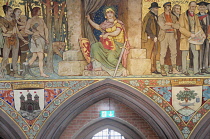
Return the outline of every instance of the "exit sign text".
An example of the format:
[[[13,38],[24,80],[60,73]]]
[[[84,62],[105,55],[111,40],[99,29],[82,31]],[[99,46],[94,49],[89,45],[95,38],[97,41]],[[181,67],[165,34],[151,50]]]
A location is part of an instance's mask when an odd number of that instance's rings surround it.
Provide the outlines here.
[[[105,118],[111,117],[115,117],[115,111],[100,111],[100,117]]]

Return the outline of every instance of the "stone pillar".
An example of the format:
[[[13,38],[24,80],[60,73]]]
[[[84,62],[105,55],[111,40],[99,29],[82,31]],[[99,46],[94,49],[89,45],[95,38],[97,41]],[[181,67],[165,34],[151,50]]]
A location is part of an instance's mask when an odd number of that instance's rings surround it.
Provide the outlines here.
[[[82,18],[82,1],[80,0],[66,0],[67,8],[67,14],[68,28],[69,34],[68,38],[70,42],[71,48],[72,49],[63,53],[63,61],[59,62],[58,73],[61,76],[81,76],[83,73],[84,69],[87,64],[86,60],[84,58],[82,53],[80,49],[79,41],[78,41],[81,37],[82,30],[82,26],[81,22]]]
[[[141,10],[142,6],[142,0],[128,0],[128,32],[127,30],[131,46],[133,47],[131,48],[141,48],[141,21],[142,11],[141,13],[142,9]]]
[[[129,40],[131,47],[130,54],[129,52],[128,59],[128,63],[127,68],[131,76],[132,75],[144,75],[151,74],[151,61],[150,59],[146,59],[146,51],[145,49],[141,49],[141,34],[142,26],[141,28],[142,16],[142,0],[128,0],[128,29],[127,31]]]
[[[80,50],[79,43],[78,44],[78,39],[81,38],[82,29],[81,22],[82,24],[81,20],[82,14],[81,12],[82,4],[81,0],[66,0],[67,10],[68,29],[69,33],[68,39],[69,39],[71,47],[71,50]]]

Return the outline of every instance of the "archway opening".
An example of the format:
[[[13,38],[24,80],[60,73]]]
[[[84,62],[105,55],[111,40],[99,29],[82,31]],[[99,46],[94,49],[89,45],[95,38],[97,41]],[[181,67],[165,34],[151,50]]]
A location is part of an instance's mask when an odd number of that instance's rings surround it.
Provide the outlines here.
[[[101,129],[94,133],[92,132],[100,127],[104,126],[109,125],[116,127],[117,122],[118,124],[117,129],[121,124],[122,128],[121,129],[127,133],[125,136],[122,131],[119,133],[123,134],[127,139],[126,135],[133,135],[133,133],[137,136],[133,138],[143,138],[147,137],[151,135],[146,127],[133,121],[123,120],[125,112],[119,112],[117,107],[116,112],[121,115],[111,118],[105,118],[110,121],[109,124],[103,119],[99,118],[99,110],[92,112],[89,111],[93,105],[100,101],[104,99],[111,98],[120,102],[123,106],[123,104],[135,111],[138,116],[143,117],[140,119],[144,119],[148,126],[151,127],[151,131],[155,133],[152,138],[156,137],[163,138],[173,138],[175,139],[182,138],[182,136],[178,129],[173,122],[170,117],[165,114],[160,107],[156,105],[142,93],[126,85],[116,81],[110,79],[106,79],[101,81],[82,90],[74,95],[62,104],[51,116],[46,122],[42,129],[37,136],[37,138],[60,138],[64,137],[68,134],[72,138],[80,138],[85,137],[91,134],[90,138],[97,133],[103,129]],[[126,129],[132,129],[127,134],[128,130]],[[86,129],[90,129],[88,131],[84,132]],[[114,125],[113,126],[113,121],[116,121]],[[129,117],[130,120],[135,119]],[[141,126],[138,130],[137,126]],[[144,128],[146,132],[143,132]],[[87,117],[85,120],[84,116]],[[74,126],[78,124],[81,125]],[[132,112],[129,114],[133,114]]]
[[[116,131],[109,128],[107,128],[95,134],[91,139],[125,139],[125,137],[123,135]]]

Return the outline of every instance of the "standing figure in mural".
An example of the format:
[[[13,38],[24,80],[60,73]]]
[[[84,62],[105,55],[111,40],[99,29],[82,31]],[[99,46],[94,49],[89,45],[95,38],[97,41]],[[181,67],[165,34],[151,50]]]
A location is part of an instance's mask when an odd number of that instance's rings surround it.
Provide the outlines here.
[[[22,35],[24,39],[28,41],[28,34],[25,33],[25,29],[27,21],[27,17],[25,15],[21,15],[22,12],[21,9],[17,8],[15,8],[13,12],[14,14],[14,18],[16,19],[17,25],[18,28],[21,35]],[[27,54],[27,53],[29,49],[29,48],[28,44],[24,44],[24,43],[20,38],[19,40],[19,44],[20,48],[19,49],[21,50],[20,59],[20,71],[24,70],[23,69],[23,63],[26,62]]]
[[[179,29],[179,24],[176,17],[171,13],[171,2],[167,2],[163,5],[164,9],[164,13],[161,14],[158,18],[158,22],[160,27],[160,31],[158,37],[158,38],[160,42],[161,47],[160,52],[160,56],[161,74],[162,76],[166,76],[167,75],[165,69],[164,65],[164,61],[168,47],[169,47],[171,54],[171,60],[173,68],[172,73],[179,73],[176,69],[176,55],[177,57],[176,42],[177,36],[176,29]],[[169,72],[170,74],[170,71]]]
[[[209,54],[209,40],[207,39],[206,38],[203,44],[204,45],[201,45],[199,56],[199,62],[201,73],[205,73],[210,74],[210,72],[206,69],[208,69],[208,65],[209,61],[208,62]],[[208,29],[210,18],[210,16],[206,13],[207,7],[207,5],[210,3],[204,2],[200,2],[196,5],[200,5],[198,7],[199,13],[197,14],[202,28],[204,32],[206,35],[207,37],[208,35]]]
[[[158,21],[158,9],[160,8],[156,2],[153,2],[149,8],[150,11],[147,13],[143,20],[142,27],[142,48],[146,49],[147,51],[147,58],[150,59],[151,59],[152,64],[151,68],[151,72],[156,74],[160,74],[161,73],[157,71],[156,64],[156,57],[158,53],[157,54],[158,48],[158,35],[160,28],[157,21]]]
[[[181,57],[182,57],[181,53],[182,53],[180,49],[180,40],[181,34],[179,30],[180,29],[176,29],[177,36],[176,43],[176,45],[177,54],[176,61],[177,69],[180,73],[182,69],[182,61]],[[170,59],[171,55],[169,47],[168,49],[164,60],[165,65],[168,65],[169,67],[169,72],[167,73],[171,74],[174,72],[172,72],[173,70],[172,64],[171,61],[171,57]],[[179,20],[179,18],[181,14],[181,6],[177,4],[175,4],[172,8],[172,13],[177,19],[178,22]]]
[[[207,20],[208,22],[206,22],[210,24],[210,4],[207,5],[207,10],[209,11],[207,12],[209,19]],[[209,42],[210,43],[210,25],[208,26],[207,38]],[[209,54],[208,55],[208,58],[206,58],[207,60],[206,63],[208,64],[208,67],[210,67],[210,50],[208,51]],[[209,44],[210,45],[210,44]]]
[[[13,17],[13,10],[10,6],[4,5],[3,8],[4,14],[5,12],[5,17],[0,19],[0,26],[4,28],[3,30],[3,34],[5,41],[3,49],[3,57],[1,71],[5,70],[6,66],[8,63],[9,54],[12,49],[12,64],[14,73],[14,77],[16,78],[20,78],[23,77],[19,75],[18,72],[17,61],[18,61],[19,43],[19,39],[17,38],[20,38],[23,42],[27,44],[28,43],[22,36],[19,31],[17,27],[17,23],[15,19]]]
[[[180,41],[181,33],[179,29],[176,30],[177,34],[176,47],[177,52],[176,65],[178,66],[177,68],[180,73],[182,70],[182,61],[181,56],[182,58],[182,53],[180,49]],[[181,6],[177,4],[175,4],[172,9],[172,13],[177,19],[178,22],[179,20],[179,18],[181,14]]]
[[[89,22],[95,29],[99,30],[103,33],[100,37],[100,42],[97,42],[91,45],[91,51],[90,49],[91,55],[91,59],[92,65],[94,70],[98,71],[103,70],[107,71],[110,75],[113,75],[119,59],[122,50],[122,46],[123,48],[125,43],[126,43],[125,47],[127,48],[129,47],[129,43],[128,43],[123,22],[117,19],[116,18],[115,14],[116,14],[115,8],[111,6],[107,7],[105,7],[104,12],[104,13],[106,20],[102,23],[99,25],[97,24],[91,20],[89,15],[87,15],[87,18]],[[125,58],[126,60],[127,56],[121,58],[123,62],[119,64],[119,67],[116,75],[118,76],[122,75],[123,76],[127,76],[127,70],[125,69],[126,65]]]
[[[31,46],[30,50],[33,54],[32,58],[28,61],[29,66],[33,64],[37,57],[39,58],[39,62],[40,76],[45,77],[49,77],[49,76],[45,74],[43,68],[44,50],[46,43],[49,43],[48,38],[48,28],[47,28],[45,23],[43,19],[39,17],[41,15],[41,11],[39,7],[34,7],[31,12],[32,18],[28,20],[25,29],[25,33],[29,34],[27,35],[32,35],[31,42]]]
[[[191,1],[188,6],[189,6],[189,8],[186,12],[182,13],[179,20],[180,26],[181,37],[180,44],[180,50],[182,50],[182,70],[183,74],[188,75],[189,75],[188,71],[189,67],[189,65],[187,65],[187,56],[189,52],[189,49],[191,49],[193,54],[193,70],[195,75],[203,75],[199,72],[198,57],[198,50],[200,49],[200,45],[196,45],[191,43],[190,44],[188,40],[191,36],[193,38],[197,36],[195,35],[198,31],[202,31],[202,36],[205,37],[205,35],[202,30],[198,17],[195,13],[196,8],[197,4],[195,1]]]

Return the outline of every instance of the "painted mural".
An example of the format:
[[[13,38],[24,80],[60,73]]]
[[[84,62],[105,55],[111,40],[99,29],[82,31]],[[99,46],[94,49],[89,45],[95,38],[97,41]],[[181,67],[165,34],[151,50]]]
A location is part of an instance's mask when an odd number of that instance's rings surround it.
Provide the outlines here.
[[[131,87],[137,90],[158,105],[176,125],[184,139],[190,138],[193,131],[202,119],[210,110],[210,68],[209,44],[210,32],[210,5],[207,0],[193,2],[186,0],[118,0],[106,0],[96,1],[90,4],[88,0],[81,1],[77,0],[1,0],[0,5],[0,61],[1,65],[0,70],[0,110],[7,114],[16,123],[27,138],[35,138],[49,117],[65,102],[70,98],[83,89],[107,78],[111,78],[116,81],[125,84],[126,87]]]

